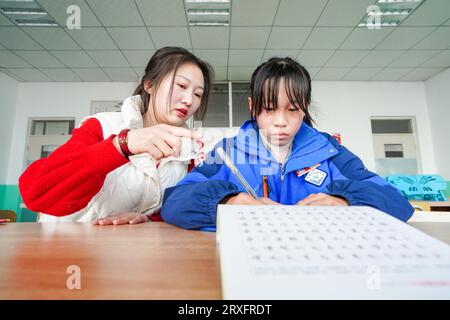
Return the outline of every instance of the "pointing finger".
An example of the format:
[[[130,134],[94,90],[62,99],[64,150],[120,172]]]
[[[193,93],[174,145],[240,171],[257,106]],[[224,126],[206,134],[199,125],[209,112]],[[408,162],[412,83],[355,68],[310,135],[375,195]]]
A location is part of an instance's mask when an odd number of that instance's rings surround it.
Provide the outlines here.
[[[194,130],[190,130],[185,128],[172,126],[168,128],[170,133],[171,132],[174,135],[178,137],[184,137],[194,139],[202,139],[202,135]]]

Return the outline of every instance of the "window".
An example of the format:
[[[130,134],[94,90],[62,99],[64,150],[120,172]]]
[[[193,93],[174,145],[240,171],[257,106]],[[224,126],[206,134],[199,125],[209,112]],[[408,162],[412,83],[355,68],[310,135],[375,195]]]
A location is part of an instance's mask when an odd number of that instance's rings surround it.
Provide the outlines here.
[[[418,157],[416,138],[414,128],[414,118],[408,118],[372,118],[371,120],[375,162],[375,171],[382,176],[396,175],[401,174],[418,174],[420,170],[420,165]]]
[[[233,118],[232,125],[235,127],[240,127],[244,121],[250,119],[250,113],[248,107],[248,98],[250,95],[250,83],[232,83],[232,105],[233,111],[232,109]]]
[[[410,119],[372,119],[371,121],[372,129],[372,133],[377,134],[384,134],[405,133],[409,133],[409,134],[413,133],[411,121]]]
[[[204,119],[203,124],[204,127],[229,127],[229,84],[227,83],[213,83],[208,105],[207,112]]]
[[[58,148],[58,145],[42,145],[41,148],[41,158],[44,158],[49,156],[52,152]]]
[[[403,158],[403,145],[401,144],[384,144],[385,153],[385,157],[388,158]]]
[[[250,119],[250,114],[248,110],[248,104],[247,99],[250,94],[250,83],[228,82],[225,83],[213,83],[210,96],[207,113],[203,122],[203,127],[240,127],[244,121]],[[230,87],[231,89],[231,96],[230,93]]]
[[[74,120],[32,120],[32,130],[31,134],[34,135],[71,135],[75,122]]]
[[[25,164],[24,162],[25,169],[31,163],[36,160],[44,157],[48,157],[55,149],[65,143],[70,138],[75,125],[75,118],[31,118],[29,119],[28,130],[27,145],[25,153]]]

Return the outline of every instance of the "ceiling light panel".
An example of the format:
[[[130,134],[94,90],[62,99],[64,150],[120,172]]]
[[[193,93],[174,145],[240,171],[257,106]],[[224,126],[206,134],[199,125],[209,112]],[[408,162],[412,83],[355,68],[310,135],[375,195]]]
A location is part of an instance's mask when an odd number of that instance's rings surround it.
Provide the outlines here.
[[[0,0],[0,11],[5,15],[13,22],[17,25],[22,26],[59,26],[36,1],[32,0]]]
[[[366,15],[364,16],[359,25],[361,27],[372,27],[376,28],[385,27],[395,27],[399,25],[421,5],[425,0],[379,0],[372,6],[368,7]]]
[[[230,22],[230,0],[185,0],[185,5],[187,18],[189,25],[194,26],[229,26]]]

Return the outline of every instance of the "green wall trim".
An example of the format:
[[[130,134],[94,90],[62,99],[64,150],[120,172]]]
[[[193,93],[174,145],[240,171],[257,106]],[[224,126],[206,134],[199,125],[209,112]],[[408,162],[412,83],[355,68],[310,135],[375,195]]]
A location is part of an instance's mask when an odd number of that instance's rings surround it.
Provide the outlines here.
[[[18,185],[0,185],[0,198],[1,200],[0,205],[0,209],[5,210],[12,210],[16,212],[19,216],[20,211],[20,207],[21,199],[19,190]]]
[[[450,200],[450,181],[447,181],[447,188],[448,189],[444,190],[444,195],[446,196],[447,200]]]
[[[0,185],[0,210],[11,210],[17,213],[17,222],[31,222],[36,221],[36,213],[35,213],[26,209],[19,208],[22,201],[18,185]]]

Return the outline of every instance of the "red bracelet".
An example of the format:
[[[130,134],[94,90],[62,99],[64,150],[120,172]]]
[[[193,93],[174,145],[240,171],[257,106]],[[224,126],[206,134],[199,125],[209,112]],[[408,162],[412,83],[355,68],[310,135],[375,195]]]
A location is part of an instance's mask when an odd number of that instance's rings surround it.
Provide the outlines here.
[[[129,150],[128,145],[128,132],[131,130],[129,129],[123,129],[118,135],[118,142],[121,150],[125,155],[128,159],[129,156],[135,155]]]

